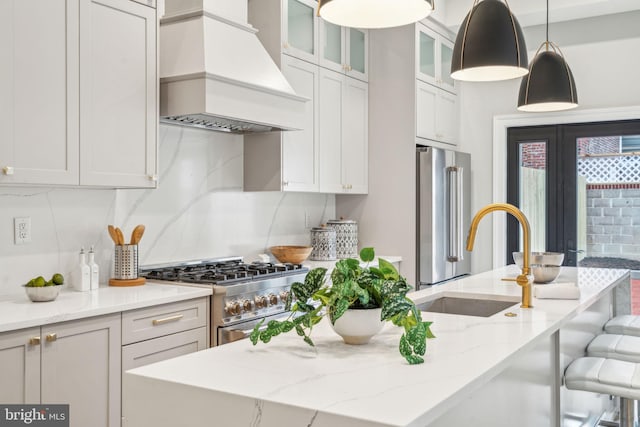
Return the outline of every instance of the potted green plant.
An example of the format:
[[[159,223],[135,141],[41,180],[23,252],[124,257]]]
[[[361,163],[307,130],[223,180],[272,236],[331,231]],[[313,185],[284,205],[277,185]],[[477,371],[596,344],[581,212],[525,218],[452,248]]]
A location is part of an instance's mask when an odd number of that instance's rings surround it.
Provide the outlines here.
[[[308,345],[315,346],[310,336],[313,327],[321,321],[323,317],[328,316],[333,326],[349,310],[363,310],[378,309],[380,313],[377,322],[390,321],[395,325],[405,329],[399,343],[399,352],[411,364],[423,363],[426,349],[426,340],[434,337],[430,329],[431,322],[423,322],[420,312],[406,294],[412,288],[391,263],[382,259],[378,259],[378,267],[368,265],[375,257],[374,248],[364,248],[360,253],[361,260],[367,264],[362,268],[359,260],[351,258],[338,260],[331,274],[331,285],[325,283],[326,268],[313,268],[306,276],[304,283],[297,282],[293,284],[286,301],[286,309],[291,311],[291,315],[284,321],[270,321],[263,327],[264,320],[255,327],[249,338],[255,346],[260,341],[267,343],[275,336],[294,330]]]

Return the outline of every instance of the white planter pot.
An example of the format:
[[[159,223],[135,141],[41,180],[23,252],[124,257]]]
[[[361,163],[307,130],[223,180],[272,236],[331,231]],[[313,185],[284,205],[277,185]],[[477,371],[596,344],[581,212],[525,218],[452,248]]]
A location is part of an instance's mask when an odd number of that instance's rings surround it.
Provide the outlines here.
[[[384,322],[380,320],[381,316],[381,308],[373,309],[348,309],[332,326],[335,332],[342,337],[344,342],[348,344],[360,345],[368,343],[370,339],[380,331],[384,325]]]

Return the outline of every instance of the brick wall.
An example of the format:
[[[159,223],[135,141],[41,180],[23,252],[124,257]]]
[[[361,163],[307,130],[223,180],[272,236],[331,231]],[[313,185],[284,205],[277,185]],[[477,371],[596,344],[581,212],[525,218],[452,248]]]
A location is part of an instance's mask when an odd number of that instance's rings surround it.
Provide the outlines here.
[[[578,155],[581,156],[597,154],[604,154],[621,153],[621,138],[618,136],[611,136],[609,137],[601,137],[581,138],[577,139],[577,145]]]
[[[609,185],[609,189],[604,185],[587,185],[587,256],[598,257],[615,257],[640,260],[640,184]]]
[[[619,136],[582,138],[577,139],[577,148],[579,156],[619,153],[621,152],[621,140]],[[533,142],[527,143],[521,145],[521,166],[536,169],[545,169],[546,165],[546,142]]]
[[[546,142],[537,142],[535,143],[531,143],[521,144],[521,166],[534,169],[546,169]]]

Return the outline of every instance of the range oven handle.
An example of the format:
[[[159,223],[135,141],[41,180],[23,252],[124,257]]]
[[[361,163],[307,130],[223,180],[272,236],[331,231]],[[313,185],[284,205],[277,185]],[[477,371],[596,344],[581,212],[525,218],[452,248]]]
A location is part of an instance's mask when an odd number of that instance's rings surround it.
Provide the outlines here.
[[[458,262],[463,260],[463,254],[462,250],[463,244],[463,235],[462,224],[463,220],[462,216],[463,210],[463,168],[460,166],[451,166],[447,168],[447,179],[449,210],[448,248],[447,259],[450,262]]]
[[[222,343],[229,343],[247,338],[253,332],[253,328],[249,329],[237,329],[230,328],[221,330],[222,336]],[[267,324],[263,324],[259,329],[261,331],[267,328]]]

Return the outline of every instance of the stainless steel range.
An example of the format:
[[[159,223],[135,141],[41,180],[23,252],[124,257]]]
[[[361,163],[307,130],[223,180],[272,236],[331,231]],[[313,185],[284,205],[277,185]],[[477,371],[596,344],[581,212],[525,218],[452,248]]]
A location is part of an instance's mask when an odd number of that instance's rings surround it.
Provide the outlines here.
[[[309,269],[299,264],[279,264],[258,262],[246,263],[239,257],[189,261],[173,264],[159,264],[140,267],[140,274],[150,280],[168,281],[178,284],[186,284],[194,286],[213,286],[213,295],[211,299],[211,345],[215,346],[246,338],[257,323],[263,319],[269,320],[284,318],[289,315],[284,305],[292,283],[303,281]]]

